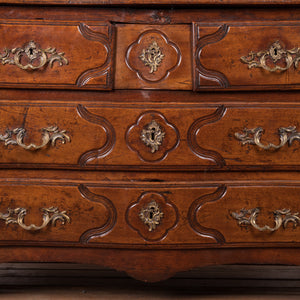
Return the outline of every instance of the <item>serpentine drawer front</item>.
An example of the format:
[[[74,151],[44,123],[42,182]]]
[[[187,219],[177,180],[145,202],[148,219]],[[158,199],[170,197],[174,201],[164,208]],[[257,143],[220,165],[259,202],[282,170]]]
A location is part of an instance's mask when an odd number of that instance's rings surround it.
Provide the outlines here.
[[[154,108],[145,104],[132,107],[128,104],[108,105],[89,105],[75,104],[45,105],[41,102],[31,102],[18,105],[0,104],[0,147],[1,151],[0,164],[12,167],[34,166],[40,168],[80,168],[84,167],[97,168],[123,169],[127,167],[162,169],[176,168],[185,169],[247,169],[251,168],[280,170],[292,167],[299,169],[300,137],[300,106],[276,106],[271,107],[257,106],[240,107],[229,104],[210,107],[203,105],[188,105],[183,103],[171,109],[166,104]],[[125,154],[128,159],[124,160],[120,153]]]
[[[280,182],[275,186],[270,186],[267,181],[242,183],[237,181],[209,184],[198,181],[191,183],[165,181],[159,185],[148,182],[134,182],[124,181],[120,184],[115,183],[88,183],[76,184],[73,180],[61,184],[54,182],[33,183],[25,181],[19,182],[8,182],[2,179],[1,190],[5,191],[2,197],[0,212],[1,244],[6,245],[12,243],[22,245],[33,243],[40,245],[46,244],[54,246],[58,243],[66,245],[71,243],[81,245],[96,245],[103,247],[107,245],[120,248],[127,248],[129,239],[131,246],[153,248],[165,245],[168,249],[177,248],[208,247],[212,244],[224,247],[242,246],[243,244],[258,245],[266,248],[273,243],[300,243],[299,193],[300,189],[299,183],[292,185]]]
[[[163,280],[180,271],[211,264],[281,264],[300,265],[300,208],[299,203],[300,171],[300,1],[264,0],[247,1],[227,0],[161,0],[128,0],[27,0],[0,1],[0,262],[69,262],[95,264],[123,271],[140,280],[151,281]]]

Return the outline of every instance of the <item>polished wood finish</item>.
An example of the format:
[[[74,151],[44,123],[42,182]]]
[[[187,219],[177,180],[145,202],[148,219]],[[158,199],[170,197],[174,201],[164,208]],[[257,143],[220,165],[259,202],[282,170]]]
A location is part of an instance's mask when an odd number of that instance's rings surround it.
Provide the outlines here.
[[[269,50],[273,43],[280,41],[281,51],[289,51],[298,47],[299,24],[294,22],[290,24],[285,21],[281,22],[277,21],[265,23],[243,23],[243,20],[228,23],[213,26],[200,23],[194,24],[195,60],[195,89],[212,88],[248,89],[250,87],[254,89],[289,88],[298,88],[299,80],[299,72],[293,63],[286,71],[277,70],[273,72],[262,68],[254,67],[249,69],[247,64],[243,63],[241,57],[248,57],[248,53],[257,53]],[[266,65],[275,70],[275,65],[285,68],[287,64],[285,58],[281,57],[275,62],[273,62],[270,55],[266,55]],[[255,61],[259,61],[258,57]]]
[[[140,88],[159,89],[165,89],[190,90],[192,86],[191,53],[190,44],[191,46],[190,25],[174,25],[152,26],[126,24],[117,26],[117,40],[118,50],[116,54],[116,76],[115,89],[136,89]],[[149,67],[143,63],[140,57],[142,52],[151,45],[154,41],[157,43],[163,56],[161,63],[157,66],[157,71],[151,73]]]
[[[235,6],[236,1],[222,1],[223,6],[215,5],[219,1],[202,1],[174,2],[139,1],[140,7],[131,6],[138,1],[76,1],[67,3],[63,1],[30,1],[38,5],[8,5],[25,3],[21,1],[0,1],[0,15],[1,49],[22,47],[32,39],[43,49],[53,47],[64,54],[70,63],[60,66],[56,63],[37,70],[23,70],[12,64],[0,65],[0,205],[1,219],[0,262],[32,261],[93,263],[125,271],[139,280],[154,281],[165,279],[179,271],[212,264],[299,264],[299,227],[287,221],[286,228],[279,226],[274,232],[257,230],[267,225],[274,228],[275,211],[289,209],[297,218],[300,180],[299,173],[299,74],[295,63],[289,70],[272,72],[259,68],[250,69],[240,59],[252,52],[262,51],[278,40],[286,51],[299,46],[299,3],[282,1],[245,1],[238,4],[250,4],[243,8]],[[53,206],[66,213],[71,223],[51,225],[36,231],[29,231],[14,223],[5,224],[7,209],[25,208],[28,212],[22,219],[26,225],[32,224],[41,225],[43,214],[41,209]],[[58,139],[37,150],[27,150],[19,144],[43,144],[44,128],[55,126],[70,138],[63,141]],[[231,213],[258,208],[255,225],[241,226]],[[248,130],[261,127],[261,131],[254,140],[253,132],[246,144],[238,137]],[[145,65],[145,52],[149,47],[155,49]],[[26,132],[19,137],[16,128],[23,128]],[[148,65],[160,56],[152,70]],[[275,6],[254,6],[265,3]]]
[[[3,37],[0,44],[1,53],[6,49],[20,48],[24,49],[28,42],[33,41],[39,45],[38,49],[56,48],[58,52],[63,52],[65,57],[68,61],[67,65],[59,65],[59,62],[53,62],[53,66],[46,65],[35,70],[24,70],[13,64],[9,64],[1,65],[1,73],[6,75],[1,77],[0,86],[7,86],[17,88],[22,88],[26,87],[35,88],[84,88],[111,89],[111,80],[112,30],[110,24],[95,23],[90,26],[84,23],[76,22],[44,22],[33,20],[35,21],[11,22],[7,22],[0,24],[0,32]],[[26,55],[24,52],[21,56],[21,64],[26,65]],[[15,55],[11,53],[10,57],[15,59]],[[84,44],[84,48],[79,47]]]

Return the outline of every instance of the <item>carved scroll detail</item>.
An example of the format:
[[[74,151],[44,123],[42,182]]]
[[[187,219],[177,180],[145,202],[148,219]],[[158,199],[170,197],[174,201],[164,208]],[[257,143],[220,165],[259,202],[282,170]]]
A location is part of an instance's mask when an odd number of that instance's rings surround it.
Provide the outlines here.
[[[291,213],[290,209],[287,209],[277,210],[273,212],[275,225],[272,227],[266,225],[262,227],[258,225],[256,221],[259,214],[260,210],[259,208],[255,208],[253,209],[241,209],[239,213],[233,212],[232,211],[231,216],[238,221],[238,225],[243,226],[251,225],[252,226],[256,229],[260,231],[268,231],[272,232],[277,231],[282,225],[284,229],[285,227],[286,229],[288,223],[291,222],[293,223],[295,227],[300,224],[299,212],[295,213]]]
[[[84,244],[87,244],[91,239],[103,236],[109,233],[115,225],[117,217],[117,212],[115,207],[111,201],[107,198],[103,196],[99,195],[96,194],[90,191],[85,185],[81,184],[78,188],[82,196],[88,200],[93,202],[100,203],[107,209],[108,213],[108,218],[105,224],[99,228],[95,228],[87,230],[86,232],[82,234],[80,238],[80,242]]]
[[[176,227],[177,223],[178,223],[179,215],[177,207],[170,201],[167,198],[163,193],[156,192],[144,192],[135,203],[131,204],[126,211],[126,215],[125,215],[127,224],[141,236],[145,240],[151,242],[155,242],[160,241],[166,237],[169,231]]]
[[[227,34],[229,30],[229,26],[225,24],[219,27],[219,28],[215,33],[198,38],[198,25],[194,23],[194,34],[195,46],[194,44],[195,52],[194,56],[195,64],[194,70],[195,74],[194,90],[197,90],[203,88],[210,88],[215,86],[202,86],[200,81],[201,77],[207,80],[215,81],[219,87],[224,88],[229,87],[230,85],[228,80],[224,74],[220,72],[213,70],[209,70],[205,68],[202,64],[200,59],[203,48],[209,44],[216,43],[223,39]]]
[[[182,56],[181,52],[179,48],[174,42],[170,41],[168,37],[162,32],[158,30],[148,30],[139,35],[137,40],[132,43],[128,48],[126,52],[125,60],[127,65],[130,69],[136,73],[137,77],[149,83],[156,83],[161,81],[167,78],[171,72],[175,70],[179,66],[181,62]],[[159,49],[158,43],[155,39],[152,44],[153,45],[149,45],[148,49],[141,49],[142,53],[138,50],[144,40],[152,34],[157,34],[157,39],[161,41],[162,46],[165,50],[165,54],[163,54],[162,54]],[[143,70],[147,68],[140,68],[135,60],[137,55],[146,65],[146,66],[150,66],[150,72]],[[176,58],[176,62],[173,64],[169,57],[170,55],[170,49],[175,52]],[[158,75],[155,73],[159,64],[161,69],[162,73]],[[165,63],[160,65],[160,63],[163,58]],[[149,51],[150,48],[155,48],[155,51],[151,50]],[[137,50],[138,55],[134,54]],[[150,73],[152,76],[148,77]],[[168,56],[166,55],[168,52]]]
[[[100,126],[102,127],[106,134],[107,138],[105,143],[101,148],[97,149],[91,150],[85,153],[80,157],[79,162],[80,166],[84,166],[90,161],[94,159],[104,157],[110,153],[115,145],[116,139],[115,131],[112,125],[105,118],[92,113],[87,110],[84,106],[80,105],[77,106],[77,111],[80,116],[84,119],[90,122]]]
[[[87,84],[91,79],[104,76],[106,77],[106,85],[103,86],[103,88],[109,88],[112,86],[111,69],[110,63],[111,61],[112,52],[110,44],[111,42],[111,31],[108,36],[98,32],[95,32],[89,28],[86,24],[80,23],[78,27],[79,31],[82,35],[85,38],[92,41],[99,42],[104,46],[107,52],[107,56],[105,61],[102,65],[92,69],[90,69],[81,74],[77,80],[76,84],[81,87]]]
[[[278,129],[279,138],[280,140],[280,144],[276,145],[272,143],[271,143],[264,145],[261,141],[261,137],[264,130],[263,128],[259,127],[251,129],[249,129],[245,128],[243,133],[235,133],[235,137],[239,140],[240,140],[243,145],[248,144],[255,145],[265,150],[277,150],[284,146],[287,142],[290,147],[294,140],[300,140],[300,132],[297,132],[295,126],[291,126],[289,127],[282,127]]]
[[[220,106],[214,113],[200,118],[195,121],[194,122],[190,127],[188,131],[187,138],[187,139],[189,146],[194,153],[198,156],[203,159],[207,159],[211,160],[216,163],[217,167],[222,167],[225,165],[225,161],[223,157],[217,152],[212,150],[208,150],[200,146],[197,142],[196,137],[201,127],[218,121],[224,116],[226,112],[226,108],[224,106]]]
[[[139,116],[135,124],[130,126],[126,133],[126,140],[127,146],[138,154],[139,158],[145,161],[150,162],[155,162],[162,161],[167,156],[169,152],[173,151],[178,145],[180,140],[178,129],[166,119],[164,115],[156,111],[147,111]],[[150,133],[150,139],[148,134],[144,134],[148,130],[150,124],[154,122],[158,125],[159,123],[160,131],[157,126],[155,131],[154,128],[153,137]],[[155,134],[158,136],[155,139]]]
[[[220,200],[226,193],[227,189],[225,185],[222,185],[218,187],[218,189],[213,193],[204,195],[195,200],[194,200],[189,209],[188,214],[188,220],[190,224],[190,225],[196,233],[202,236],[211,238],[215,239],[217,243],[221,244],[225,243],[225,238],[218,230],[205,227],[200,224],[197,219],[197,214],[201,212],[201,208],[207,203],[214,202]]]

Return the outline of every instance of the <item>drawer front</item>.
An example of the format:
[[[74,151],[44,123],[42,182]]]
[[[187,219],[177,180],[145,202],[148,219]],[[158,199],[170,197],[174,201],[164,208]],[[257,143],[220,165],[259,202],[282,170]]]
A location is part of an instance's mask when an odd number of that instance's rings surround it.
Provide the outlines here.
[[[299,148],[300,131],[298,106],[259,107],[219,106],[212,107],[184,105],[169,108],[164,105],[155,108],[137,104],[107,105],[42,104],[33,103],[21,105],[1,105],[0,116],[0,162],[3,167],[73,168],[122,169],[193,169],[197,170],[210,169],[238,170],[257,169],[299,169]]]
[[[176,25],[150,25],[128,24],[120,24],[116,26],[117,34],[117,41],[115,89],[161,89],[188,90],[192,90],[191,41],[191,26],[186,24]]]
[[[61,21],[52,23],[32,21],[32,22],[19,21],[15,23],[0,22],[0,32],[1,36],[0,47],[0,72],[1,76],[0,83],[0,87],[7,87],[22,88],[26,87],[33,88],[63,88],[72,89],[76,88],[106,90],[112,88],[112,46],[113,42],[112,29],[110,25],[105,23],[98,23],[88,24],[77,22],[65,22]]]
[[[299,196],[300,188],[299,182],[288,183],[278,181],[271,184],[267,181],[226,181],[212,182],[190,181],[167,181],[156,184],[148,181],[142,182],[137,180],[127,181],[101,181],[90,183],[77,180],[60,182],[56,180],[49,181],[45,180],[15,180],[5,179],[1,181],[0,223],[2,244],[51,243],[80,244],[84,245],[124,247],[125,248],[139,246],[157,247],[162,246],[180,248],[215,246],[232,247],[246,245],[268,246],[277,243],[295,244],[300,242]]]
[[[0,214],[1,243],[5,243],[12,242],[21,243],[25,242],[30,243],[51,243],[55,242],[74,243],[79,243],[80,239],[87,231],[91,231],[95,233],[103,234],[111,229],[114,224],[115,212],[114,206],[106,199],[102,197],[85,197],[80,193],[81,189],[74,184],[69,185],[53,184],[41,184],[38,182],[35,184],[23,184],[13,183],[9,185],[5,184],[0,186],[1,191]]]
[[[274,23],[258,24],[255,22],[244,24],[239,22],[238,24],[222,24],[214,26],[208,26],[198,23],[194,23],[194,53],[195,57],[194,74],[194,89],[199,90],[207,88],[260,89],[288,88],[292,89],[300,87],[299,61],[300,57],[299,39],[300,27],[298,23],[289,25],[278,22]]]

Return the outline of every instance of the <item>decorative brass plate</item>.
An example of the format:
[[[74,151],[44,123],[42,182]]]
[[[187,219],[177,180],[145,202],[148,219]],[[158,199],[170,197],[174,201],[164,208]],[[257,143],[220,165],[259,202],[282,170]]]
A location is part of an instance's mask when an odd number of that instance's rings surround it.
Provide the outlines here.
[[[267,150],[271,149],[272,150],[276,150],[282,147],[283,147],[287,142],[289,146],[291,145],[293,141],[297,139],[300,140],[300,133],[296,131],[296,127],[295,126],[292,126],[288,127],[282,127],[278,129],[279,139],[280,137],[280,144],[275,146],[272,142],[266,145],[262,144],[261,139],[262,134],[264,131],[264,129],[260,127],[249,129],[245,128],[243,133],[235,133],[235,137],[242,142],[243,145],[248,144],[256,145],[261,148]]]
[[[50,126],[52,127],[43,128],[42,131],[42,144],[40,145],[31,144],[27,145],[23,143],[23,139],[24,139],[26,132],[26,130],[22,128],[16,128],[12,130],[6,130],[5,134],[4,135],[0,135],[0,141],[4,142],[6,146],[11,144],[12,145],[18,145],[27,150],[37,150],[44,147],[45,146],[49,143],[53,146],[55,146],[56,140],[60,139],[63,144],[66,142],[70,142],[70,138],[65,132],[67,131],[63,130],[59,131],[58,127],[56,126]],[[11,136],[16,135],[15,139]]]
[[[251,51],[248,55],[241,57],[241,61],[246,64],[248,64],[248,68],[262,68],[266,70],[271,72],[280,71],[287,71],[294,63],[294,67],[297,68],[299,64],[300,58],[300,48],[294,48],[290,50],[285,50],[282,46],[278,40],[272,44],[268,50],[263,50],[256,53]]]
[[[66,211],[59,212],[58,208],[54,207],[49,207],[51,208],[43,208],[40,210],[44,213],[42,218],[43,222],[41,226],[33,225],[35,224],[27,225],[24,222],[24,218],[28,211],[24,208],[20,208],[12,209],[8,208],[8,213],[4,214],[0,212],[0,219],[5,220],[6,225],[7,224],[17,224],[24,229],[28,231],[35,231],[40,230],[46,227],[50,222],[52,226],[55,226],[56,222],[60,220],[63,225],[66,222],[70,223],[70,219],[68,215],[67,217]]]
[[[49,64],[50,67],[52,67],[54,62],[58,60],[60,67],[64,64],[68,65],[68,60],[64,56],[64,52],[58,53],[55,48],[48,48],[44,50],[39,47],[34,41],[30,41],[21,48],[7,49],[6,47],[4,50],[4,54],[1,56],[0,54],[0,59],[3,65],[8,64],[15,65],[21,69],[26,70],[33,70],[40,69],[46,65]]]
[[[142,130],[140,138],[145,144],[147,146],[151,147],[151,153],[153,153],[158,150],[159,150],[159,146],[161,145],[163,140],[165,136],[165,132],[163,132],[159,124],[154,120],[152,120],[147,126],[147,127]]]
[[[255,209],[248,209],[250,210],[242,209],[241,209],[239,213],[233,212],[231,214],[233,218],[237,220],[239,225],[242,226],[252,225],[254,228],[260,231],[268,231],[273,232],[277,230],[283,225],[283,228],[286,228],[287,224],[287,223],[292,222],[295,228],[298,224],[300,224],[299,212],[295,213],[291,213],[290,209],[287,209],[277,210],[273,212],[274,216],[275,226],[271,227],[267,225],[260,227],[256,222],[256,220],[261,209],[257,208],[253,208]]]
[[[144,208],[140,211],[139,215],[140,219],[144,222],[145,225],[149,226],[149,231],[155,230],[158,224],[159,226],[160,222],[160,221],[163,216],[163,212],[160,211],[160,208],[156,202],[156,201],[153,200]]]
[[[156,41],[153,41],[151,45],[146,49],[143,49],[141,55],[138,57],[144,62],[145,66],[149,66],[150,70],[149,73],[153,73],[157,71],[157,69],[164,57]]]

